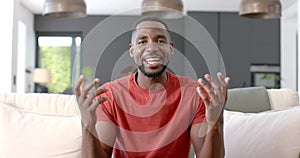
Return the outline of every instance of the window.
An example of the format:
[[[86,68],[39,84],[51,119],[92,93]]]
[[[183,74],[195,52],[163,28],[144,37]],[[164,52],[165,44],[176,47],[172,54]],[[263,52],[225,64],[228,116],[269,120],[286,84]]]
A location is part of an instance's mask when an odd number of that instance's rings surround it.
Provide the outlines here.
[[[67,89],[72,87],[72,72],[74,64],[75,57],[80,51],[80,47],[82,39],[80,35],[49,35],[46,34],[37,36],[38,46],[37,63],[37,67],[41,68],[45,68],[51,72],[51,82],[45,85],[48,89],[48,93],[63,93]],[[76,64],[80,64],[77,61]]]
[[[251,73],[251,80],[252,86],[263,86],[269,89],[272,88],[280,88],[280,66],[278,65],[251,65],[250,69]]]

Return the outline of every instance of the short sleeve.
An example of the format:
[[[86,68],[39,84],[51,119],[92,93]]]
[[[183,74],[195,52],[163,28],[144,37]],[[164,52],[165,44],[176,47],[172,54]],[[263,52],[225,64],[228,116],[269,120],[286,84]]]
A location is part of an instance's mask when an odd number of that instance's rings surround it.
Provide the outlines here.
[[[196,110],[196,113],[194,119],[192,121],[192,125],[199,123],[203,123],[205,120],[205,116],[206,110],[204,102],[198,94],[199,93],[197,93],[199,100],[199,104]],[[206,94],[206,97],[209,99],[210,98],[206,91],[204,89],[204,88],[199,85],[202,90],[204,90]]]
[[[204,103],[200,98],[200,102],[198,107],[197,107],[195,116],[193,120],[192,121],[192,125],[199,123],[201,123],[205,121],[205,111],[206,111]]]
[[[99,104],[96,110],[97,121],[109,121],[115,123],[115,121],[113,113],[113,97],[110,90],[111,89],[109,85],[105,84],[104,86],[99,87],[99,89],[105,88],[106,90],[107,88],[107,92],[99,95],[95,98],[97,99],[101,99],[100,98],[105,96],[109,98],[105,101]]]

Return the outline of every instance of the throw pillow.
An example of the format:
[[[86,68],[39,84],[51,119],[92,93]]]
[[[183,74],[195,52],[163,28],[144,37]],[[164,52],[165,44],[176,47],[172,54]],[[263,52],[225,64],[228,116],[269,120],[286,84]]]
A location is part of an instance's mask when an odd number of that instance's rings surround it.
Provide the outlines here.
[[[256,113],[266,111],[271,109],[270,103],[267,91],[264,87],[247,87],[245,88],[239,88],[229,89],[228,92],[228,98],[225,109],[232,111],[237,111],[247,113]]]

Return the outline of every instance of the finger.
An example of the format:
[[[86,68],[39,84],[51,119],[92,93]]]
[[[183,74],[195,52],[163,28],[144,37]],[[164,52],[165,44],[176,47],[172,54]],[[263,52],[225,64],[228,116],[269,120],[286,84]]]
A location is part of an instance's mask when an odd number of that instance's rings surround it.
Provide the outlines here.
[[[211,87],[211,85],[207,84],[201,77],[198,81],[199,83],[205,90],[211,98],[211,100],[214,95],[214,92]],[[207,78],[208,73],[207,75],[206,73],[205,78]]]
[[[97,110],[96,109],[99,105],[100,104],[107,100],[108,99],[105,95],[105,97],[102,97],[94,101],[92,105],[90,107],[91,110],[93,111]]]
[[[213,78],[212,79],[210,75],[206,74],[205,76],[206,80],[210,83],[211,87],[210,90],[211,88],[210,95],[212,95],[213,96],[217,94],[221,94],[221,90],[219,85]]]
[[[78,99],[81,94],[81,88],[83,84],[84,76],[82,75],[80,75],[79,80],[76,84],[74,88],[74,92],[77,99],[78,101]]]
[[[103,88],[104,89],[99,89],[96,91],[96,95],[100,95],[101,94],[107,92],[107,89]]]
[[[207,106],[208,106],[210,102],[207,96],[203,90],[199,87],[196,88],[197,92],[205,104]]]
[[[225,81],[228,87],[230,81],[230,77],[226,77],[225,80]]]
[[[222,74],[222,73],[219,72],[217,73],[218,79],[222,87],[227,87],[228,86],[228,82],[227,84],[226,82]]]
[[[230,79],[229,77],[224,78],[222,74],[219,72],[217,75],[219,80],[222,87],[221,87],[223,90],[225,94],[227,91],[228,86]]]
[[[228,91],[228,87],[230,80],[230,78],[228,77],[226,77],[225,80],[227,87],[226,86],[226,91],[225,102],[227,102],[228,93],[227,89]]]
[[[90,105],[90,103],[94,100],[95,100],[96,97],[101,94],[107,92],[107,89],[99,89],[95,92],[91,93],[88,97],[85,102],[85,104]]]
[[[95,78],[94,81],[85,87],[82,92],[83,93],[82,96],[86,97],[91,89],[97,84],[101,81],[97,78]]]

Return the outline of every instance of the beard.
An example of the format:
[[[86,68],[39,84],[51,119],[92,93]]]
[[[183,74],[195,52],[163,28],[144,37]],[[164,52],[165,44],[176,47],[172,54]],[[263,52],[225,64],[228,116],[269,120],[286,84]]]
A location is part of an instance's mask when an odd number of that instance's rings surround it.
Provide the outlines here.
[[[158,72],[152,73],[146,72],[144,66],[142,65],[137,67],[139,68],[138,69],[146,76],[150,78],[154,78],[158,77],[166,70],[167,66],[166,65],[162,65],[162,67]]]

